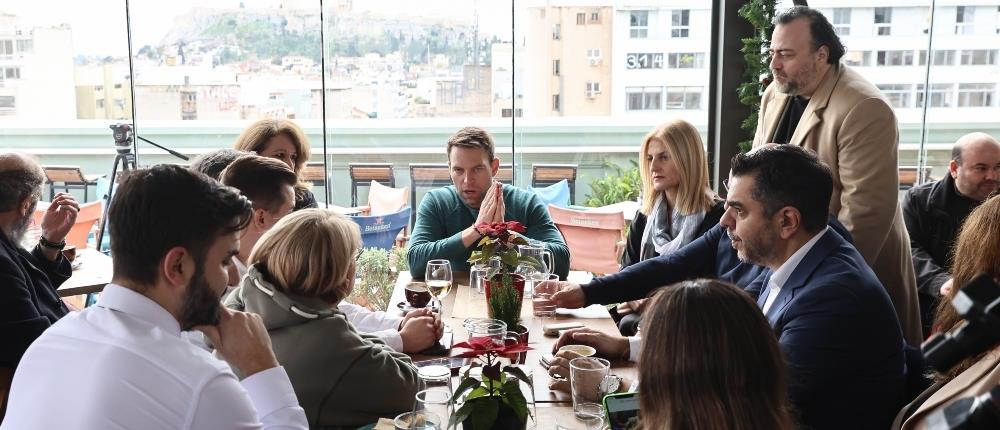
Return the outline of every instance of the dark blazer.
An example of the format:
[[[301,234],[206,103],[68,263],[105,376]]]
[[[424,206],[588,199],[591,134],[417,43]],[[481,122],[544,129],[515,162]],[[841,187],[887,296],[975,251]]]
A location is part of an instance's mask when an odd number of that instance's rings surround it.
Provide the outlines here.
[[[42,253],[38,245],[31,253],[12,243],[5,234],[0,234],[0,367],[15,368],[28,346],[45,330],[69,311],[57,294],[56,288],[72,275],[72,270],[68,261],[60,255],[55,262],[49,261]]]
[[[641,249],[644,238],[643,234],[647,220],[647,216],[640,211],[636,212],[634,218],[629,227],[629,231],[625,249],[621,259],[621,264],[622,268],[627,267],[637,262],[641,261]],[[709,211],[705,213],[705,217],[698,227],[696,235],[698,237],[702,236],[710,229],[718,224],[725,210],[723,200],[717,200]],[[660,254],[654,253],[657,257]]]
[[[905,364],[903,336],[891,300],[878,279],[855,248],[834,231],[827,231],[814,245],[795,268],[781,289],[766,316],[776,333],[790,370],[789,397],[802,426],[815,429],[887,429],[904,400]],[[771,274],[769,269],[764,272],[762,285],[766,286]],[[768,294],[759,294],[758,303],[762,307]]]
[[[765,268],[740,261],[724,228],[717,224],[699,238],[669,255],[648,259],[629,266],[618,273],[596,278],[589,283],[581,286],[588,304],[609,304],[644,298],[660,287],[682,281],[697,278],[713,278],[728,281],[742,288],[756,299],[762,288],[762,274]],[[831,216],[827,224],[850,244],[851,236],[835,217]]]
[[[609,304],[644,298],[660,287],[685,280],[699,278],[718,278],[735,284],[751,291],[751,296],[755,298],[760,290],[760,276],[763,272],[763,267],[741,263],[731,245],[731,241],[721,225],[717,224],[702,236],[678,250],[669,254],[641,261],[625,268],[617,273],[593,279],[590,283],[581,286],[586,298],[587,304]]]

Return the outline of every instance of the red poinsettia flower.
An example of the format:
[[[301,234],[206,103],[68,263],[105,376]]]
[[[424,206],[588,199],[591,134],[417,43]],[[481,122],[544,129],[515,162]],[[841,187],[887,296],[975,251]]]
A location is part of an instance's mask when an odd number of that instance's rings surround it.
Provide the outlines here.
[[[518,233],[522,233],[522,234],[526,232],[526,227],[518,221],[509,221],[505,223],[506,230],[514,231]]]
[[[475,337],[470,339],[466,342],[461,342],[452,346],[456,348],[460,348],[469,350],[456,356],[465,358],[472,357],[476,357],[488,354],[502,355],[515,354],[525,352],[531,349],[527,344],[519,343],[514,343],[501,345],[497,345],[492,338],[486,337]]]

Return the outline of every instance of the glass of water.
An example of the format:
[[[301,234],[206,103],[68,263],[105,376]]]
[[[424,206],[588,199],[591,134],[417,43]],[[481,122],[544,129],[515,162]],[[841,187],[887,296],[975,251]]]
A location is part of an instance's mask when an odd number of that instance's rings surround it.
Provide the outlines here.
[[[479,294],[485,294],[485,277],[487,276],[488,266],[484,264],[475,264],[470,269],[470,286],[472,290]]]
[[[556,307],[554,303],[551,301],[551,297],[556,290],[559,277],[557,274],[547,274],[543,280],[534,282],[532,294],[533,314],[536,317],[550,317],[554,316]],[[544,284],[543,281],[551,281]]]

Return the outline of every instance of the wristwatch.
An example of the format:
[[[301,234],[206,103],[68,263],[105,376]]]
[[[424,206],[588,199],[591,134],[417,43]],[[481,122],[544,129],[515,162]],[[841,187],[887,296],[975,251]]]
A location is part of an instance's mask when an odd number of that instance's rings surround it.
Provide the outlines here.
[[[53,242],[48,240],[43,236],[39,236],[39,244],[46,248],[55,249],[60,251],[64,249],[66,245],[65,239],[59,242]]]
[[[607,376],[603,379],[599,385],[599,388],[601,392],[606,394],[615,393],[620,389],[623,377],[612,374]]]

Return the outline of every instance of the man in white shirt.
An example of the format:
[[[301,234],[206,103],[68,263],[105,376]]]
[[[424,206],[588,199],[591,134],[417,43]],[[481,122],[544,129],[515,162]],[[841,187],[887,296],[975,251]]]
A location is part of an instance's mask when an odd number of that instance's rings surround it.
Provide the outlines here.
[[[218,302],[226,287],[228,266],[239,248],[239,232],[251,217],[251,203],[234,191],[175,165],[161,165],[127,174],[120,183],[108,214],[112,234],[113,278],[96,305],[63,318],[46,331],[28,348],[14,376],[7,413],[1,428],[5,430],[44,429],[307,429],[307,420],[283,368],[277,363],[260,316],[228,310]],[[199,329],[211,340],[217,351],[246,376],[241,382],[226,362],[219,360],[181,337],[181,330]]]
[[[775,145],[735,156],[728,184],[727,209],[720,222],[725,229],[740,260],[766,268],[761,275],[764,287],[756,301],[776,334],[790,369],[789,398],[802,426],[817,429],[883,429],[889,427],[898,409],[904,386],[904,343],[899,323],[888,295],[859,252],[841,236],[827,226],[827,206],[832,190],[832,177],[829,169],[812,152],[794,145]],[[565,333],[555,347],[570,343],[589,343],[601,354],[614,358],[637,358],[639,341],[582,330]],[[551,362],[550,373],[561,376],[567,375],[566,353]],[[577,294],[580,287],[561,282],[561,295]],[[670,341],[645,338],[646,342]],[[670,254],[656,258],[670,260]]]
[[[246,261],[259,239],[283,217],[291,212],[295,204],[294,187],[298,180],[294,172],[283,163],[275,159],[250,154],[242,156],[231,162],[220,174],[220,182],[237,189],[253,203],[253,215],[242,235],[238,254],[233,257],[236,279],[230,279],[229,284],[236,286],[247,270]],[[395,350],[408,353],[423,351],[435,344],[440,337],[444,327],[439,318],[428,309],[415,310],[403,318],[380,311],[373,312],[364,307],[341,301],[338,307],[359,332],[377,336]]]

